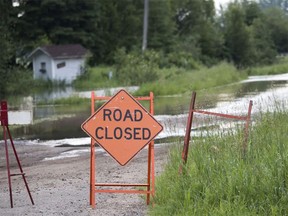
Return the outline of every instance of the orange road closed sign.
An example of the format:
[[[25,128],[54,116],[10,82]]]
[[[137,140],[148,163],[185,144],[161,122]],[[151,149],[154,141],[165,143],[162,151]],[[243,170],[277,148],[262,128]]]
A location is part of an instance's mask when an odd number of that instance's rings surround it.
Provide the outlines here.
[[[112,98],[103,105],[81,125],[82,129],[102,147],[122,166],[126,164],[142,149],[148,144],[162,131],[163,127],[150,113],[146,111],[144,107],[125,90],[121,90],[112,97]]]

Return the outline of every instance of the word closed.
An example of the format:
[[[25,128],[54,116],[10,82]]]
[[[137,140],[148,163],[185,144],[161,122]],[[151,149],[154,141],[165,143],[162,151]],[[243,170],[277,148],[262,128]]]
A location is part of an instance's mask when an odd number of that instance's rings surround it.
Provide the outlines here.
[[[113,96],[105,103],[82,124],[82,129],[98,144],[103,148],[120,164],[124,165],[133,158],[136,154],[153,140],[163,129],[162,125],[158,122],[154,118],[134,97],[124,90],[121,90]],[[152,103],[152,97],[149,97],[150,107]]]
[[[145,127],[133,127],[129,126],[125,127],[107,127],[100,126],[95,129],[95,137],[100,140],[102,139],[106,139],[110,140],[114,139],[118,140],[122,139],[129,140],[133,139],[134,140],[149,140],[151,137],[151,132],[149,128]],[[140,122],[143,118],[143,113],[141,110],[137,109],[130,110],[130,109],[123,110],[119,109],[113,109],[115,110],[108,109],[104,109],[102,110],[103,122],[107,122],[108,121],[112,123],[113,124],[117,125],[117,122],[122,122],[125,126],[125,122],[128,125],[132,125],[129,123],[134,122]]]

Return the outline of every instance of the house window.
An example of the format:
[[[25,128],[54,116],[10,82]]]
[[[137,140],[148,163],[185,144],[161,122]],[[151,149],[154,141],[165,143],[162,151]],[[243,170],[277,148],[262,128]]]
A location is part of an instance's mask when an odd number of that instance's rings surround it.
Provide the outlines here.
[[[62,68],[66,66],[66,63],[64,62],[59,63],[57,65],[57,69]]]
[[[45,73],[46,71],[46,62],[41,62],[40,71],[41,73]]]

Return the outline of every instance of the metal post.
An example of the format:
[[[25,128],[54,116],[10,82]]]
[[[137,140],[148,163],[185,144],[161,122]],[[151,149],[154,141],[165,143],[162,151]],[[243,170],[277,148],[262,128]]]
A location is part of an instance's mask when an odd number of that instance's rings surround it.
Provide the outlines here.
[[[244,136],[243,149],[243,154],[245,155],[247,151],[248,144],[249,128],[251,117],[251,113],[253,104],[254,103],[250,100],[249,104],[247,117],[245,125],[245,132]]]
[[[193,113],[195,105],[196,96],[196,92],[193,92],[192,94],[190,106],[188,118],[186,128],[186,130],[184,142],[184,147],[182,153],[182,159],[184,164],[186,164],[188,155],[189,145],[191,130],[192,127]]]
[[[154,154],[154,140],[149,143],[148,152],[148,165],[147,184],[147,190],[149,193],[147,193],[147,204],[148,206],[150,202],[150,191],[153,197],[155,194],[155,173]],[[150,113],[153,117],[154,113],[154,96],[153,92],[150,92]]]
[[[7,143],[6,130],[5,125],[2,125],[3,129],[3,137],[5,144],[6,161],[6,164],[8,179],[9,192],[10,198],[10,203],[12,209],[13,207],[13,202],[12,191],[11,176],[10,171],[9,158],[8,147]]]
[[[143,35],[142,48],[142,52],[144,52],[146,50],[147,46],[148,28],[148,23],[149,7],[149,0],[144,0],[144,10],[143,27]]]
[[[95,168],[95,148],[93,139],[91,137],[90,154],[90,206],[94,209],[96,205],[95,190]],[[95,111],[95,96],[94,92],[91,92],[91,113],[92,115]]]

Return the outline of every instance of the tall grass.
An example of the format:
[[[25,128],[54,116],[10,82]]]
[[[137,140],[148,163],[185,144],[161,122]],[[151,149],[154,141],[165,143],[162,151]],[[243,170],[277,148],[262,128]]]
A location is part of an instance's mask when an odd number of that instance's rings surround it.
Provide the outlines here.
[[[112,67],[106,66],[96,66],[98,67],[88,68],[86,72],[78,78],[77,79],[77,80],[73,82],[73,86],[78,90],[88,90],[102,88],[120,86],[122,85],[116,80],[115,71],[116,70]],[[112,77],[110,80],[109,76],[109,72],[112,72]]]
[[[180,94],[193,91],[227,84],[235,82],[240,80],[247,76],[245,73],[241,73],[232,65],[224,62],[210,68],[204,67],[198,70],[192,70],[188,71],[183,69],[174,68],[170,69],[164,69],[159,72],[161,78],[156,82],[148,83],[141,85],[140,89],[135,93],[138,95],[147,95],[151,91],[153,91],[155,95],[167,95]]]
[[[262,66],[254,67],[247,69],[247,74],[252,75],[271,75],[284,73],[288,73],[288,57],[282,57],[277,60],[279,61],[271,65]]]
[[[178,174],[178,170],[180,163],[181,148],[177,147],[171,152],[171,160],[162,174],[156,181],[156,195],[154,200],[155,204],[154,208],[150,208],[150,215],[244,215],[288,215],[288,137],[287,132],[288,112],[284,111],[277,111],[279,112],[262,114],[261,117],[252,128],[249,144],[249,148],[245,158],[241,155],[240,147],[242,143],[242,135],[240,131],[225,135],[209,136],[202,139],[195,140],[191,146],[189,154],[189,159],[182,176]]]

